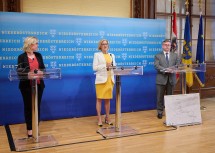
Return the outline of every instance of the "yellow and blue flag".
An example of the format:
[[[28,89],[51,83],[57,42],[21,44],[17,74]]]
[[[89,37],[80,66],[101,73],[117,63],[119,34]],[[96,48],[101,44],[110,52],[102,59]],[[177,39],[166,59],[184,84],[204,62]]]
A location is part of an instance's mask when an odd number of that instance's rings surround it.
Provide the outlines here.
[[[203,22],[202,15],[200,15],[199,29],[198,36],[197,48],[196,57],[196,62],[201,64],[204,63],[204,48],[203,33]],[[195,76],[196,77],[198,81],[202,88],[203,86],[204,88],[205,82],[205,73],[203,72],[197,72]]]
[[[192,63],[192,51],[191,42],[190,27],[189,15],[187,12],[185,24],[184,37],[183,50],[182,59],[182,63],[187,65],[191,65]],[[193,84],[193,73],[191,72],[187,72],[186,75],[186,83],[188,87],[191,87]]]

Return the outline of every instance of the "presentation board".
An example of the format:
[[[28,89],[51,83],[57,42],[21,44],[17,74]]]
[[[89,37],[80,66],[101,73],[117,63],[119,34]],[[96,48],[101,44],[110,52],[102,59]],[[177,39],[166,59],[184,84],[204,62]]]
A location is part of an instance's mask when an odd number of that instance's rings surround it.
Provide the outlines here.
[[[192,93],[194,94],[189,94],[171,95],[166,95],[164,98],[165,103],[166,121],[166,125],[169,126],[184,126],[188,125],[201,124],[202,122],[200,107],[200,98],[199,93]]]

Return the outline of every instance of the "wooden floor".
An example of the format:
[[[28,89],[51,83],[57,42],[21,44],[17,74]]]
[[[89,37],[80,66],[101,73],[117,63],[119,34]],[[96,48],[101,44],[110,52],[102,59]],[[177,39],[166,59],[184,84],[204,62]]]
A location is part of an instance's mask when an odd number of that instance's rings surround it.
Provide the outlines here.
[[[78,118],[66,119],[40,122],[40,136],[52,135],[58,141],[58,145],[54,147],[38,149],[36,150],[24,151],[31,153],[214,153],[215,151],[215,98],[201,99],[201,105],[206,106],[206,110],[202,111],[201,112],[203,123],[199,125],[188,126],[175,128],[171,127],[167,127],[162,123],[165,121],[165,117],[160,120],[156,118],[156,110],[125,113],[122,114],[122,123],[136,130],[138,134],[131,136],[109,139],[104,139],[101,135],[96,132],[98,129],[95,116]],[[0,153],[8,153],[12,152],[9,145],[6,131],[4,126],[0,126]],[[13,139],[18,139],[26,137],[25,125],[23,124],[9,125]],[[114,114],[111,117],[114,122]]]

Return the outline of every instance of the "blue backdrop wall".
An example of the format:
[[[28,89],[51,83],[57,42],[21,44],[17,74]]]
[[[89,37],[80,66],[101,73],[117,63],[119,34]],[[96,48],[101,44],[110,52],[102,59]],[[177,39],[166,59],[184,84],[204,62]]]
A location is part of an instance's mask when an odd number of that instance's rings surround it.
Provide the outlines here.
[[[14,68],[17,63],[17,56],[22,53],[23,40],[28,36],[36,36],[39,40],[39,47],[38,51],[43,55],[44,61],[47,68],[61,68],[62,72],[62,79],[58,80],[45,80],[46,86],[43,97],[41,108],[41,116],[43,120],[88,116],[96,115],[95,104],[96,99],[94,82],[95,78],[92,66],[94,52],[97,52],[97,45],[99,40],[104,38],[109,40],[110,46],[109,52],[115,54],[116,60],[118,66],[144,66],[144,75],[140,76],[124,76],[121,78],[122,82],[122,112],[138,111],[143,110],[154,109],[156,105],[155,77],[156,73],[153,66],[154,56],[157,52],[161,51],[161,43],[165,36],[165,30],[166,24],[165,20],[136,19],[126,18],[93,17],[85,16],[54,15],[19,13],[0,13],[0,125],[9,124],[20,123],[24,122],[23,107],[22,97],[18,88],[18,81],[9,81],[8,76],[9,70]],[[111,113],[115,113],[115,89],[114,91],[114,97],[111,103]]]

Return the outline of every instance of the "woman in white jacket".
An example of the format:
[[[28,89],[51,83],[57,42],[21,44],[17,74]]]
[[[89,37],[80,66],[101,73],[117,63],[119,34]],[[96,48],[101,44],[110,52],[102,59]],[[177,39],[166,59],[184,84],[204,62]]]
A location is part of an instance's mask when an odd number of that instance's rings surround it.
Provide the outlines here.
[[[115,81],[114,76],[113,69],[110,67],[115,66],[116,66],[114,54],[110,53],[108,53],[109,45],[108,40],[103,39],[99,41],[98,46],[98,50],[102,51],[94,54],[93,65],[93,70],[96,71],[95,87],[96,89],[96,107],[98,119],[98,126],[102,126],[101,108],[102,104],[102,100],[104,100],[105,104],[105,112],[106,114],[105,119],[105,123],[111,125],[113,125],[109,118],[110,110],[110,99],[112,99],[113,95],[113,89]]]

